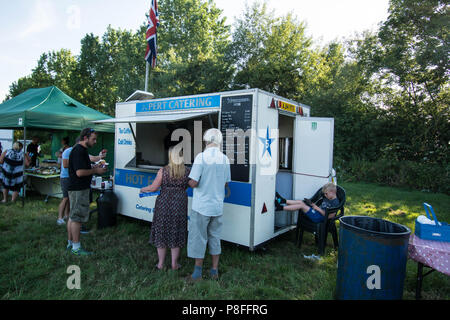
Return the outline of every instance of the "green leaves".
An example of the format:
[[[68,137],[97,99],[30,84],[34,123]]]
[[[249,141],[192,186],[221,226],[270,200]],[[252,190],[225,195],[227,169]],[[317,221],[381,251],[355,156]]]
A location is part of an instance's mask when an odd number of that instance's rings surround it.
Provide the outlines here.
[[[76,60],[69,50],[61,49],[62,50],[44,53],[40,56],[37,65],[33,70],[31,76],[24,77],[13,83],[10,87],[9,95],[6,98],[6,100],[15,96],[33,87],[39,88],[54,85],[58,86],[62,90],[70,94],[72,92],[70,84],[70,80],[76,68]]]
[[[312,106],[312,116],[335,117],[335,157],[347,161],[355,156],[371,161],[381,158],[391,158],[444,164],[450,162],[448,148],[450,137],[449,108],[450,97],[449,80],[449,2],[441,0],[391,0],[388,19],[381,23],[378,32],[364,32],[360,39],[353,39],[343,43],[333,42],[321,47],[314,44],[311,38],[305,35],[306,28],[303,22],[291,14],[277,16],[268,10],[265,3],[253,2],[236,20],[232,30],[213,1],[199,0],[159,0],[160,25],[158,32],[158,66],[150,72],[149,89],[157,98],[248,88],[259,88]],[[102,112],[113,115],[116,102],[122,101],[136,90],[144,88],[145,70],[145,21],[136,31],[118,30],[108,27],[102,37],[87,34],[81,41],[81,53],[75,57],[65,49],[55,52],[43,53],[31,75],[19,79],[10,86],[10,98],[30,88],[56,85],[79,101]]]
[[[448,38],[449,28],[448,1],[432,0],[391,0],[388,19],[381,25],[378,34],[366,37],[357,49],[357,58],[362,66],[366,64],[365,72],[377,81],[384,82],[384,96],[380,99],[386,110],[386,115],[395,128],[391,133],[390,144],[395,145],[400,160],[429,161],[448,164],[449,156],[447,149],[450,138],[449,109],[449,43]],[[427,155],[434,154],[431,158]]]
[[[290,98],[299,97],[305,80],[302,75],[310,57],[311,39],[304,35],[305,28],[303,23],[298,22],[294,16],[290,14],[280,18],[275,18],[273,12],[268,12],[266,4],[260,4],[255,2],[251,7],[247,7],[241,18],[237,20],[233,34],[233,44],[229,53],[236,65],[236,72],[233,83],[233,88],[257,87]]]
[[[225,26],[225,19],[221,17],[221,12],[212,1],[192,0],[164,0],[159,3],[159,9],[161,25],[158,31],[158,66],[152,71],[150,89],[160,97],[184,95],[220,91],[227,89],[232,75],[231,61],[227,60],[226,55],[230,42],[229,26]]]

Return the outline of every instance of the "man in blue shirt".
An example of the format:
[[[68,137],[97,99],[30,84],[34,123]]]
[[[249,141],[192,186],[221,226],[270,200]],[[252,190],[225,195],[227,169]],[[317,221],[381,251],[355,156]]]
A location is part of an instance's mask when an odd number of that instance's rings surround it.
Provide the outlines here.
[[[74,147],[69,147],[63,151],[61,158],[61,166],[60,181],[63,198],[58,208],[58,214],[57,225],[61,225],[65,224],[65,220],[67,220],[69,216],[69,208],[70,208],[68,195],[69,175],[68,169],[69,165],[69,156],[71,151]],[[64,212],[64,220],[62,216]]]

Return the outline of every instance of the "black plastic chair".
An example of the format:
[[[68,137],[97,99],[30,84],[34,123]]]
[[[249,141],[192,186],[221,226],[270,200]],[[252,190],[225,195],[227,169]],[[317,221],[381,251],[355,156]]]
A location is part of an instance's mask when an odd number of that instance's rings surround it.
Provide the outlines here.
[[[338,237],[335,221],[344,215],[344,207],[346,200],[346,195],[345,190],[341,187],[337,185],[337,197],[339,200],[339,206],[325,209],[325,218],[323,222],[317,223],[311,221],[300,209],[298,215],[297,226],[296,243],[300,249],[303,241],[303,233],[306,231],[314,234],[315,238],[315,242],[318,246],[320,255],[324,254],[328,233],[331,233],[333,238],[334,248],[338,249]],[[321,187],[310,200],[317,205],[320,206],[324,196]],[[329,218],[329,214],[337,213],[333,218]]]

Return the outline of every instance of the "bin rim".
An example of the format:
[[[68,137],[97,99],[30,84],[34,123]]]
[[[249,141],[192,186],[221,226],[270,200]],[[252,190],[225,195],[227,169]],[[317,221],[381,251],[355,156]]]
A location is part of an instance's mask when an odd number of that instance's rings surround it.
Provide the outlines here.
[[[366,216],[344,216],[340,218],[339,219],[340,223],[344,226],[350,229],[352,229],[359,232],[367,234],[380,235],[388,237],[399,237],[406,236],[411,234],[411,229],[410,229],[406,226],[390,221],[379,218],[377,218]],[[393,233],[381,232],[377,231],[373,231],[361,228],[350,224],[344,221],[345,218],[366,218],[374,220],[382,220],[398,226],[406,229],[405,232]]]

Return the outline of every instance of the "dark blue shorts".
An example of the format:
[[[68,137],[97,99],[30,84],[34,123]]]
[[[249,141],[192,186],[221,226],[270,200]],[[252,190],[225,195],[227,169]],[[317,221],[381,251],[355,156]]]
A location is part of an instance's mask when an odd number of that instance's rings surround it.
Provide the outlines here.
[[[324,220],[324,216],[323,216],[317,211],[311,208],[306,212],[307,217],[312,221],[316,223],[323,222]]]

